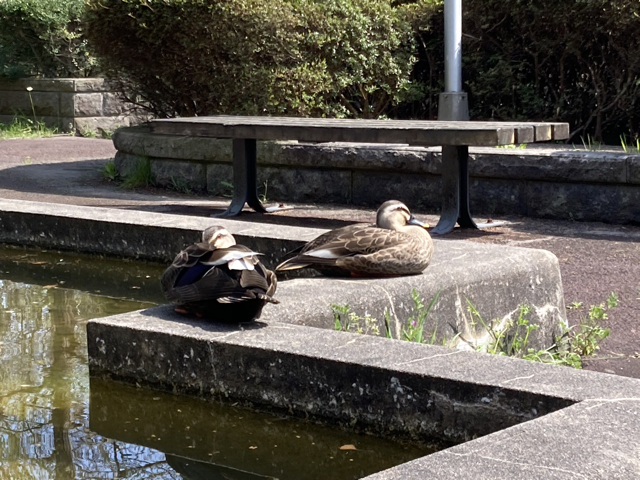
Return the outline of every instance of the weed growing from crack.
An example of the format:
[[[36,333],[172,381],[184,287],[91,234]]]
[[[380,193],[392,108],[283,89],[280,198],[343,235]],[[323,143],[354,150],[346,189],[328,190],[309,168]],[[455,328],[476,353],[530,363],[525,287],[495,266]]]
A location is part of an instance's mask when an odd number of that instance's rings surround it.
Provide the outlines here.
[[[556,342],[548,348],[537,350],[528,346],[532,332],[540,328],[539,325],[531,323],[527,317],[532,311],[532,306],[522,304],[519,308],[518,318],[504,323],[496,319],[486,322],[471,302],[467,298],[468,310],[472,317],[470,324],[473,329],[479,324],[487,332],[489,340],[481,343],[476,340],[468,340],[458,332],[451,340],[443,339],[443,345],[452,345],[458,337],[476,351],[499,355],[510,356],[538,362],[582,368],[583,357],[594,355],[599,348],[599,343],[609,335],[609,330],[601,325],[608,317],[608,311],[618,305],[618,296],[612,292],[604,303],[590,306],[587,312],[573,328],[562,325],[562,333],[556,337]],[[402,329],[402,340],[420,343],[435,344],[437,326],[430,335],[425,336],[424,326],[429,314],[439,297],[439,291],[426,307],[417,291],[413,288],[412,295],[414,306],[413,313],[407,320]],[[368,314],[362,317],[351,311],[348,305],[331,305],[333,313],[335,330],[363,334],[380,335],[379,322]],[[389,312],[385,309],[385,337],[392,338]],[[573,302],[567,309],[581,309],[584,305],[580,302]]]

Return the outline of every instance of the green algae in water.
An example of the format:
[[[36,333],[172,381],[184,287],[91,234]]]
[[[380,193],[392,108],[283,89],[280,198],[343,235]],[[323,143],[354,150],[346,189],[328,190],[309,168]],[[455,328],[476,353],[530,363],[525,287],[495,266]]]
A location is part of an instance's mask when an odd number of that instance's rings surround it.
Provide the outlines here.
[[[163,302],[157,281],[163,266],[54,252],[43,253],[0,247],[0,323],[0,478],[15,479],[222,479],[241,480],[267,478],[292,479],[348,479],[359,478],[427,454],[430,450],[374,437],[321,427],[303,422],[207,402],[194,398],[137,388],[97,379],[89,379],[87,360],[85,323],[89,319],[141,309]]]

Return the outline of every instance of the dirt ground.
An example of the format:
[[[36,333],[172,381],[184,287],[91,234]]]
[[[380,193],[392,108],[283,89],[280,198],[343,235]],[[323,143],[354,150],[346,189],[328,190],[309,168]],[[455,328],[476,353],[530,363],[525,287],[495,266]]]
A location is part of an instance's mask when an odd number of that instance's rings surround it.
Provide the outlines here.
[[[612,291],[619,296],[619,306],[611,310],[606,325],[612,332],[602,344],[599,353],[585,362],[584,369],[640,378],[640,226],[599,223],[574,222],[515,217],[499,217],[490,221],[506,221],[504,225],[477,231],[457,230],[443,238],[543,249],[553,252],[559,259],[567,307],[576,301],[585,304],[582,309],[568,311],[570,323],[575,323],[581,315],[586,315],[586,307],[604,302]],[[48,139],[0,140],[0,198],[67,204],[143,210],[190,215],[208,215],[222,211],[228,205],[229,199],[185,195],[157,189],[138,191],[125,190],[104,178],[100,171],[104,164],[116,154],[111,140],[58,136]],[[274,223],[331,228],[359,221],[374,221],[374,210],[330,205],[297,205],[291,210],[265,216],[248,212],[239,219],[264,221]],[[418,211],[415,215],[435,225],[438,216]],[[477,222],[487,222],[487,217],[476,217]]]

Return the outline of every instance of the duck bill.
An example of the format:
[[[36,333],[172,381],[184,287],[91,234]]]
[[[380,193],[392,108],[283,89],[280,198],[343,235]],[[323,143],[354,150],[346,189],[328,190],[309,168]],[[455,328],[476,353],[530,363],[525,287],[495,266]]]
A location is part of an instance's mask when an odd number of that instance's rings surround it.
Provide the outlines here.
[[[408,221],[407,223],[412,225],[416,225],[421,227],[425,229],[427,229],[430,227],[428,223],[423,222],[419,220],[412,215]]]

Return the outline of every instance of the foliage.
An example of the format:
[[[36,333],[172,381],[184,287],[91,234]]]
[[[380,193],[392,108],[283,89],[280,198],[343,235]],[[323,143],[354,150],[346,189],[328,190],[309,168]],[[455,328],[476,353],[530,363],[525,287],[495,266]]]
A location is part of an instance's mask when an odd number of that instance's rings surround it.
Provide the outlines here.
[[[603,327],[602,322],[606,320],[608,316],[607,311],[618,305],[618,298],[615,293],[611,293],[606,302],[590,307],[586,316],[582,316],[577,324],[572,327],[562,326],[563,330],[562,334],[556,338],[556,342],[547,349],[539,350],[531,349],[528,345],[530,333],[540,327],[535,324],[531,324],[526,317],[532,310],[528,305],[521,305],[518,319],[497,328],[496,321],[486,323],[472,304],[467,300],[469,311],[477,322],[481,324],[490,337],[490,342],[480,344],[464,340],[478,351],[494,354],[511,356],[539,362],[581,368],[583,357],[594,355],[599,348],[599,343],[609,335],[609,329]],[[582,309],[582,303],[575,302],[568,308],[573,309]]]
[[[638,2],[633,0],[572,0],[560,2],[553,0],[521,0],[514,2],[495,0],[473,0],[466,3],[465,22],[466,77],[472,97],[471,108],[477,118],[552,120],[570,122],[573,138],[590,134],[597,140],[616,143],[621,130],[629,131],[634,137],[638,135],[640,118],[636,112],[640,101],[640,57],[636,54],[640,48],[640,22]]]
[[[438,299],[440,292],[437,292],[426,307],[417,290],[412,289],[412,299],[414,304],[413,313],[407,320],[402,329],[402,339],[410,342],[434,344],[436,340],[437,327],[427,338],[424,334],[424,326],[430,312]],[[375,335],[380,335],[380,330],[378,326],[378,320],[367,314],[363,317],[359,316],[354,312],[350,311],[350,306],[348,305],[331,305],[334,318],[334,329],[338,331],[347,331],[355,333]],[[385,310],[385,336],[388,338],[393,338],[390,323],[389,311]],[[445,339],[442,343],[447,343]]]
[[[148,157],[142,157],[136,164],[135,168],[123,178],[122,187],[127,189],[142,188],[153,186],[155,184],[155,180],[151,170],[150,161]]]
[[[502,0],[465,0],[463,11],[463,72],[464,90],[469,93],[470,112],[473,119],[569,121],[573,143],[591,134],[596,140],[616,144],[621,133],[627,133],[634,139],[640,135],[640,55],[640,4],[635,0],[518,0],[506,2]],[[429,110],[420,112],[425,116],[434,117],[436,112],[433,106],[437,92],[441,91],[444,76],[443,51],[444,26],[441,13],[414,22],[418,43],[419,61],[413,76],[429,89]]]
[[[413,64],[409,10],[401,6],[394,8],[389,0],[177,0],[88,0],[85,20],[88,36],[107,73],[132,102],[161,117],[227,114],[378,117],[386,113],[391,105],[413,94],[408,78]]]
[[[484,321],[480,314],[467,298],[468,309],[471,314],[473,319],[471,323],[473,328],[479,322],[489,335],[490,341],[486,343],[478,343],[465,340],[461,335],[461,339],[471,345],[478,351],[499,355],[513,356],[522,358],[528,350],[528,343],[531,332],[540,328],[535,324],[530,324],[526,317],[531,311],[531,307],[527,305],[520,306],[518,319],[515,322],[511,320],[504,325],[499,327],[496,326],[497,319],[488,323]]]
[[[114,161],[108,161],[99,171],[106,180],[111,181],[116,181],[120,180],[120,177],[116,167]]]
[[[83,77],[95,74],[96,62],[87,52],[87,43],[80,21],[83,10],[83,0],[1,0],[0,5],[0,75],[14,78],[38,75],[48,77]]]
[[[437,330],[437,326],[430,335],[429,340],[425,342],[424,333],[424,325],[429,313],[437,301],[440,293],[440,291],[437,292],[432,299],[427,307],[424,307],[423,300],[415,289],[412,289],[412,299],[414,303],[414,308],[415,316],[409,317],[406,324],[402,330],[402,335],[404,340],[411,341],[419,343],[427,343],[431,344],[435,343]],[[389,331],[388,322],[387,323],[387,331]]]
[[[607,311],[618,305],[618,296],[613,292],[604,303],[590,307],[586,317],[582,316],[579,322],[571,328],[562,323],[562,333],[556,338],[556,342],[546,349],[538,350],[529,347],[531,333],[539,329],[539,325],[530,323],[527,317],[533,309],[527,305],[520,305],[517,319],[504,322],[497,319],[487,322],[467,298],[467,307],[472,317],[470,325],[475,332],[476,325],[481,325],[488,337],[488,341],[467,339],[459,333],[451,340],[443,339],[443,345],[453,345],[457,337],[477,351],[497,355],[514,357],[532,361],[581,368],[583,358],[595,354],[599,347],[599,343],[609,335],[609,329],[603,327],[602,322],[608,318]],[[413,313],[407,320],[402,329],[402,340],[420,343],[435,344],[437,327],[428,337],[424,335],[424,327],[430,311],[438,300],[439,290],[426,307],[417,291],[413,288],[412,295],[414,306]],[[334,318],[334,330],[362,334],[381,335],[377,320],[367,313],[362,317],[351,311],[348,305],[331,305]],[[385,334],[387,338],[394,338],[391,331],[389,314],[385,310]],[[581,309],[583,304],[575,301],[568,309]]]
[[[56,132],[56,130],[47,127],[43,122],[29,118],[23,115],[18,115],[8,124],[0,123],[0,139],[17,138],[26,138],[49,137],[53,136]]]
[[[363,317],[361,317],[350,311],[350,307],[347,303],[346,305],[331,305],[334,318],[334,329],[337,331],[342,331],[363,334],[379,335],[379,328],[377,325],[377,321],[368,314]]]

